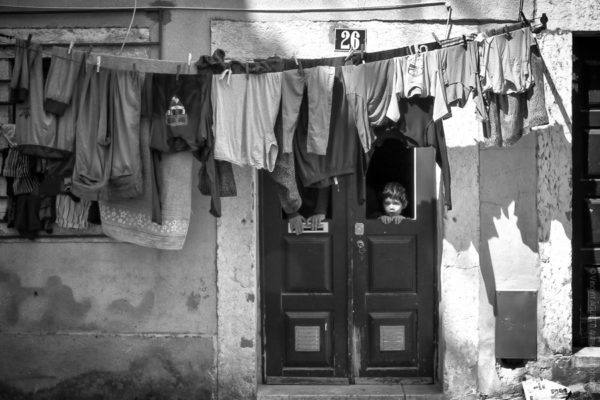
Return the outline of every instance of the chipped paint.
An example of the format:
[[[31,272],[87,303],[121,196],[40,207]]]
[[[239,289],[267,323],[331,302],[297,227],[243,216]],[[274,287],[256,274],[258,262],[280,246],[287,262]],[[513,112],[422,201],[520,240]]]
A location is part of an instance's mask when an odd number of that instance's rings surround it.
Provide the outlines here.
[[[252,339],[249,339],[242,337],[240,347],[245,348],[252,348],[254,347],[254,343]]]

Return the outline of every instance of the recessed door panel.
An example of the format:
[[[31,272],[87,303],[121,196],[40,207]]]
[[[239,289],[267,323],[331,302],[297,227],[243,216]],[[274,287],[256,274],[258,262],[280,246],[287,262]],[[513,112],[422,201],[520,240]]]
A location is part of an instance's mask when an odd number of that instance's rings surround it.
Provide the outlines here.
[[[370,292],[394,292],[407,291],[412,292],[416,291],[416,257],[415,240],[414,236],[382,235],[374,235],[368,237],[369,271]]]
[[[285,263],[286,281],[285,292],[331,292],[332,288],[332,241],[330,236],[323,236],[309,234],[297,236],[289,236],[285,237]]]

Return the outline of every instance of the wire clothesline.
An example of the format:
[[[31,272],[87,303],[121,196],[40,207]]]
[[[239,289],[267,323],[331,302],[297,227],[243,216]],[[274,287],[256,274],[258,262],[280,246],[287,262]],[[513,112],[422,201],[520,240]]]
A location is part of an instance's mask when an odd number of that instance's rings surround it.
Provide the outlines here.
[[[187,66],[187,71],[183,68],[182,74],[188,73],[189,74],[193,73],[191,66],[191,54],[188,54],[188,58],[187,62],[183,61],[167,60],[160,60],[127,56],[122,56],[106,53],[99,53],[93,52],[93,46],[89,45],[87,50],[77,50],[86,52],[88,56],[82,61],[88,64],[98,64],[98,56],[107,60],[119,60],[123,62],[129,62],[133,67],[140,66],[150,62],[157,65],[161,68],[177,69],[177,74],[182,67]],[[504,34],[526,27],[530,27],[533,32],[537,33],[545,29],[548,19],[545,13],[539,18],[526,19],[523,17],[521,21],[516,23],[486,30],[485,35],[492,36]],[[468,41],[473,41],[478,33],[474,33],[458,36],[449,39],[439,40],[435,36],[437,44],[441,47],[447,47],[462,44]],[[40,47],[39,51],[44,55],[51,57],[56,57],[77,62],[72,58],[63,57],[43,48],[42,46],[49,46],[49,44],[39,43]],[[10,35],[0,32],[0,36],[9,39],[21,39],[13,35]],[[15,43],[15,46],[24,47],[29,47],[25,44]],[[536,26],[531,25],[535,20],[539,20],[540,24]],[[124,41],[117,55],[121,52],[126,41]],[[28,34],[27,42],[31,41],[31,34]],[[250,61],[233,60],[242,63],[246,63]],[[143,45],[146,43],[140,42],[139,44]],[[433,43],[425,44],[431,46]],[[52,44],[52,46],[57,46],[57,44]],[[73,41],[70,46],[72,49]]]

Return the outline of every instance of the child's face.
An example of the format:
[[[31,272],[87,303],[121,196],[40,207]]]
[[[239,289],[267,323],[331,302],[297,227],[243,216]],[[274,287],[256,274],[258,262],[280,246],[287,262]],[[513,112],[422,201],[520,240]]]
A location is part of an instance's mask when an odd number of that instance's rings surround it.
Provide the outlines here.
[[[403,209],[401,202],[398,200],[390,198],[385,198],[383,201],[383,205],[386,215],[391,216],[399,216],[401,213]]]

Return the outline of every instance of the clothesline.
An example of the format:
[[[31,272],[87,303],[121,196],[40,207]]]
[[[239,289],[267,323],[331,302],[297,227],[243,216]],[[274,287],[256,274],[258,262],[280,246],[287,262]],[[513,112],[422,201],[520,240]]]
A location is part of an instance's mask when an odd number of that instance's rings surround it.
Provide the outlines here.
[[[106,53],[98,53],[94,52],[90,44],[85,61],[87,64],[98,65],[98,57],[100,57],[100,68],[135,70],[140,72],[178,74],[184,75],[197,73],[196,67],[188,58],[188,62],[169,60],[163,60],[114,55]],[[494,36],[515,31],[524,27],[530,26],[535,33],[545,29],[548,19],[545,13],[541,17],[529,20],[525,19],[517,23],[497,28],[493,28],[485,31],[485,35]],[[478,33],[470,33],[472,34],[458,36],[449,39],[415,45],[418,47],[426,46],[428,50],[431,50],[463,44],[464,42],[474,40]],[[372,55],[384,53],[402,49],[400,48],[368,53],[367,52],[361,53],[361,57],[365,57],[368,54]],[[253,59],[259,59],[259,56],[248,60],[240,60],[232,59],[231,62],[236,62],[242,64],[252,64]],[[47,50],[41,49],[41,53],[47,56],[65,58],[60,55],[52,54],[52,52]],[[16,36],[0,33],[1,37],[13,39],[19,39]],[[531,22],[539,19],[540,25],[535,27],[531,26]],[[348,56],[331,57],[332,60],[336,58],[343,58]],[[302,62],[307,59],[297,59]],[[31,40],[31,34],[27,39]],[[382,57],[376,57],[379,61]],[[73,51],[84,51],[75,49]],[[16,46],[23,46],[17,43]]]

